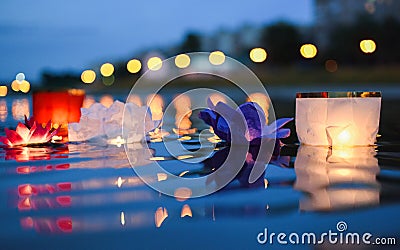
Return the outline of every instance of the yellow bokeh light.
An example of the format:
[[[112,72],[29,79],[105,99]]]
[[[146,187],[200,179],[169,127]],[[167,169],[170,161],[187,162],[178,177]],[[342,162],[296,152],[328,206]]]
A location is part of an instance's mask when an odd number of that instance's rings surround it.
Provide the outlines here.
[[[111,76],[114,72],[114,66],[110,63],[104,63],[100,68],[100,72],[102,76],[107,77]]]
[[[19,87],[19,90],[24,93],[28,93],[30,89],[30,87],[31,87],[29,82],[25,80],[24,80],[20,83]]]
[[[179,54],[181,55],[176,56],[175,61],[175,65],[179,68],[185,68],[189,66],[190,64],[190,57],[188,55],[184,54]]]
[[[265,49],[261,48],[255,48],[250,51],[250,59],[254,62],[259,63],[264,62],[267,58],[267,53]]]
[[[360,43],[360,49],[361,49],[363,53],[373,53],[376,49],[376,44],[373,40],[367,39],[369,40],[362,40]]]
[[[313,58],[317,55],[317,47],[315,45],[311,44],[305,44],[301,46],[300,51],[300,52],[303,57],[308,59]]]
[[[8,90],[7,86],[0,86],[0,97],[5,97],[7,94]]]
[[[136,73],[140,71],[142,66],[140,61],[137,59],[134,59],[130,60],[127,64],[127,70],[131,73]]]
[[[161,69],[162,65],[162,61],[161,58],[157,57],[152,57],[147,61],[147,65],[149,69],[153,71],[157,71],[157,70]]]
[[[92,70],[86,70],[82,72],[81,77],[82,82],[87,83],[85,84],[90,84],[94,82],[96,78],[96,73]]]
[[[14,80],[11,85],[12,90],[16,92],[17,92],[21,89],[19,89],[20,83],[16,80]]]
[[[211,64],[216,65],[220,65],[224,63],[225,61],[225,56],[223,52],[219,51],[213,51],[215,52],[211,52],[209,56],[209,60]]]
[[[111,76],[107,77],[103,77],[102,80],[103,84],[106,86],[110,86],[114,84],[115,78],[112,74]]]

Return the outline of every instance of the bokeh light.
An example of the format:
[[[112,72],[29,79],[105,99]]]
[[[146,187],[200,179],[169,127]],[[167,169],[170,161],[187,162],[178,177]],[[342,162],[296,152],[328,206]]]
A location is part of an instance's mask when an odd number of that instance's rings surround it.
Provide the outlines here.
[[[362,40],[360,43],[360,48],[362,51],[362,52],[367,54],[375,52],[376,48],[376,44],[373,40],[369,39],[365,40]]]
[[[103,95],[100,99],[100,103],[104,106],[108,108],[113,104],[114,100],[114,98],[110,95]]]
[[[254,102],[258,104],[262,109],[264,112],[266,120],[266,124],[268,124],[269,110],[271,101],[270,100],[270,99],[266,94],[257,92],[249,95],[246,101],[249,102]]]
[[[209,60],[211,64],[216,65],[220,65],[224,63],[225,61],[225,54],[223,52],[219,51],[213,51],[215,52],[211,52],[209,56]]]
[[[314,58],[317,54],[317,47],[315,45],[311,44],[305,44],[301,46],[300,51],[301,55],[305,58],[309,59]]]
[[[136,73],[140,71],[142,66],[141,62],[137,59],[134,59],[130,60],[127,64],[127,70],[131,73]]]
[[[253,48],[250,52],[250,59],[254,62],[259,63],[264,62],[267,58],[267,53],[265,49],[261,48]]]
[[[92,70],[86,70],[82,72],[81,77],[82,82],[87,83],[85,84],[90,84],[94,82],[96,78],[96,73]]]
[[[115,81],[115,77],[112,75],[108,77],[104,77],[103,76],[102,81],[105,86],[109,86],[113,85],[114,81]]]
[[[104,63],[100,68],[100,72],[102,76],[107,77],[111,76],[114,72],[114,66],[110,63]]]
[[[337,60],[335,60],[330,59],[326,61],[325,64],[325,69],[329,72],[333,73],[337,71],[338,67],[338,65],[336,61]]]
[[[16,75],[16,79],[17,81],[22,82],[24,79],[25,81],[25,74],[21,72],[22,73],[19,73]]]
[[[17,99],[13,100],[12,105],[12,116],[14,120],[23,120],[24,118],[24,116],[30,117],[30,103],[28,99],[24,98],[25,99]]]
[[[130,95],[129,96],[127,100],[128,103],[133,103],[140,107],[143,105],[142,101],[139,95],[132,94]]]
[[[7,94],[8,90],[7,86],[0,86],[0,97],[5,97]]]
[[[181,69],[188,67],[190,64],[190,57],[188,55],[184,54],[180,54],[175,57],[175,65],[179,68],[183,68]]]
[[[157,57],[151,57],[147,62],[148,69],[153,70],[151,71],[156,71],[160,69],[161,69],[162,65],[162,61],[161,58]]]
[[[15,80],[11,83],[11,87],[13,91],[17,92],[21,89],[19,89],[20,83],[16,80]]]
[[[30,91],[30,87],[31,87],[29,82],[25,80],[23,80],[19,85],[19,90],[24,93],[28,93]]]
[[[86,95],[82,105],[83,108],[89,108],[96,102],[93,96],[89,95]]]
[[[227,101],[225,97],[223,95],[219,93],[214,93],[208,96],[208,97],[215,106],[218,102],[228,103],[227,102]]]

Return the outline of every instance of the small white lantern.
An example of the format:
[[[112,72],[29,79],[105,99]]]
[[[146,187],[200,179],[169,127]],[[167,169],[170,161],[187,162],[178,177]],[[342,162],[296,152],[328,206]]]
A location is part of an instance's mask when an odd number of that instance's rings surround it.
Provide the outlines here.
[[[325,147],[318,147],[301,145],[298,151],[294,166],[296,174],[296,181],[293,188],[310,194],[300,200],[300,210],[309,211],[315,211],[332,210],[349,208],[379,204],[380,190],[376,177],[380,170],[374,147],[329,148]]]
[[[319,92],[317,93],[297,93],[296,98],[296,129],[299,140],[302,144],[324,146],[363,146],[375,144],[379,126],[381,102],[381,92]]]

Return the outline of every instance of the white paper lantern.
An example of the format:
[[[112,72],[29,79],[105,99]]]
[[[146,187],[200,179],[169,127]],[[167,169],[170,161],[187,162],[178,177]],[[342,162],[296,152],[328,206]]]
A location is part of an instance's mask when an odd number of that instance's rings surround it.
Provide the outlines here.
[[[299,140],[302,144],[310,145],[329,146],[358,146],[373,145],[376,141],[379,125],[381,102],[381,92],[319,92],[317,93],[297,93],[296,100],[296,129]]]

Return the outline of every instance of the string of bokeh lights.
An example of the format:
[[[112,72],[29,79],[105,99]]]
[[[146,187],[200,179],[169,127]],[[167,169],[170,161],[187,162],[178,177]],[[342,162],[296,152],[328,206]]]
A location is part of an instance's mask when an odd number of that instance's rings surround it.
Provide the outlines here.
[[[106,62],[100,66],[100,73],[103,84],[109,86],[113,84],[115,80],[114,74],[115,70],[114,66],[111,62]],[[18,73],[12,82],[10,87],[15,92],[20,92],[25,94],[29,92],[31,87],[29,82],[25,78],[24,73]],[[266,49],[259,47],[250,50],[249,57],[252,62],[260,64],[266,61],[268,56]],[[301,56],[306,59],[312,59],[316,57],[318,53],[318,49],[316,45],[309,43],[301,45],[299,51]],[[377,47],[375,41],[371,39],[367,39],[360,41],[359,46],[362,53],[371,54],[375,52]],[[126,65],[127,71],[133,74],[138,74],[143,67],[141,60],[135,58],[128,61]],[[209,62],[215,66],[224,64],[225,59],[225,54],[221,51],[212,51],[209,56]],[[159,71],[162,67],[162,59],[156,55],[148,59],[146,65],[149,70],[154,71]],[[191,63],[189,55],[185,54],[181,54],[175,57],[175,64],[177,68],[183,69],[188,67]],[[90,84],[94,83],[97,77],[96,72],[91,69],[86,69],[81,74],[81,81],[86,84]],[[338,67],[337,60],[329,59],[325,61],[325,68],[327,71],[332,73],[337,71]],[[8,86],[4,85],[0,85],[0,97],[5,97],[8,93]]]

